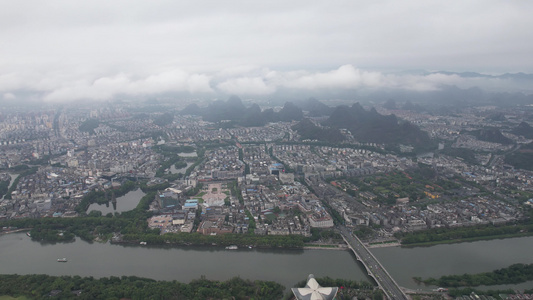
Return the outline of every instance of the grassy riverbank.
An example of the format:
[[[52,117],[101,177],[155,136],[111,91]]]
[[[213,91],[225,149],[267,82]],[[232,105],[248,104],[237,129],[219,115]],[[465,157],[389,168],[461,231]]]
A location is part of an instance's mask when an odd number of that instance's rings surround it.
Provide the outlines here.
[[[401,247],[409,248],[414,247],[426,247],[444,244],[451,244],[467,242],[484,241],[499,239],[503,239],[521,237],[533,236],[533,232],[522,232],[524,233],[508,234],[497,235],[487,236],[483,236],[467,238],[462,238],[447,240],[435,241],[418,243],[404,244],[400,244]]]
[[[28,300],[32,298],[28,298],[24,296],[14,297],[8,296],[6,295],[2,295],[4,296],[0,296],[0,300]]]
[[[431,246],[441,244],[445,244],[486,240],[510,238],[518,237],[533,236],[533,217],[519,222],[496,225],[481,225],[468,227],[446,228],[437,228],[426,230],[395,234],[395,237],[400,240],[403,247]]]
[[[321,245],[311,244],[307,243],[306,245],[305,243],[303,249],[306,250],[348,250],[349,248],[345,245],[340,245],[336,244],[332,245],[325,245],[327,244]]]
[[[442,276],[439,278],[431,278],[423,279],[418,277],[413,279],[419,283],[423,283],[427,285],[432,285],[444,287],[474,287],[483,285],[488,286],[508,284],[517,284],[533,280],[533,264],[515,264],[508,267],[488,272],[473,274],[452,275]]]

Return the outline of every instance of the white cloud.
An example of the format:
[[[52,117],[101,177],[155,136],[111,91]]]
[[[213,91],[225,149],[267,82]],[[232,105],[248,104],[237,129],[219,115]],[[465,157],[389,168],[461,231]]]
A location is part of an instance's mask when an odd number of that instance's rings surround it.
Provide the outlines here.
[[[247,77],[241,77],[239,78],[229,79],[217,85],[217,88],[224,92],[228,94],[245,95],[261,95],[270,94],[276,91],[276,87],[267,85],[263,79],[264,78],[256,77],[249,78]]]
[[[16,99],[16,96],[14,94],[10,93],[4,93],[3,95],[3,99],[8,100],[12,100]]]
[[[161,0],[147,2],[138,0],[94,1],[79,4],[66,0],[3,1],[0,18],[0,92],[5,93],[28,89],[45,93],[47,101],[68,101],[72,99],[108,99],[117,94],[137,95],[162,92],[187,91],[194,93],[240,91],[251,94],[263,95],[275,92],[281,87],[313,90],[391,87],[418,90],[432,90],[443,84],[455,84],[456,77],[395,76],[368,70],[393,70],[419,69],[500,73],[521,71],[533,73],[533,19],[529,16],[533,8],[533,1],[474,0],[457,3],[441,0],[429,2],[422,0],[389,1],[335,0],[328,2],[313,0],[243,2],[238,0],[185,2]],[[509,87],[508,81],[494,82],[499,87]],[[472,85],[476,80],[470,79],[456,84]],[[479,79],[477,84],[484,84],[488,81]]]
[[[425,75],[402,75],[363,70],[352,65],[344,65],[330,71],[314,72],[304,70],[288,71],[281,71],[264,68],[247,66],[229,71],[211,73],[189,73],[180,69],[173,69],[142,77],[121,73],[105,76],[90,76],[95,78],[87,81],[83,76],[72,78],[64,74],[56,72],[49,74],[32,74],[10,73],[0,76],[0,91],[10,94],[18,90],[36,91],[44,94],[44,100],[50,102],[60,102],[82,100],[94,100],[99,101],[108,100],[118,95],[138,96],[177,92],[188,92],[192,95],[212,95],[216,98],[216,93],[232,94],[252,96],[273,94],[282,88],[312,91],[324,91],[390,88],[419,91],[429,91],[438,90],[444,86],[454,85],[462,88],[479,87],[494,91],[516,91],[533,92],[527,83],[501,79],[480,77],[464,78],[454,74],[450,75],[436,73]]]
[[[65,86],[58,87],[45,96],[44,100],[50,102],[60,102],[84,99],[103,100],[108,100],[119,94],[132,95],[146,95],[170,92],[212,93],[213,91],[209,84],[209,76],[202,74],[189,74],[181,70],[173,70],[149,76],[147,78],[135,80],[124,74],[119,74],[115,76],[98,78],[91,83],[87,81],[78,81]]]
[[[332,89],[354,89],[362,86],[369,87],[382,85],[382,75],[378,72],[368,72],[357,69],[351,65],[343,65],[337,69],[328,72],[307,74],[303,75],[296,75],[294,79],[293,77],[283,84],[288,87],[304,89],[321,89],[325,88]]]

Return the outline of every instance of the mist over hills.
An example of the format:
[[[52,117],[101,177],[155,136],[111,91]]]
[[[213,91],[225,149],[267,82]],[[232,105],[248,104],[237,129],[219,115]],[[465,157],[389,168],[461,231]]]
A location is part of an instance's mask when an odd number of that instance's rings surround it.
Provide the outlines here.
[[[231,122],[235,125],[244,127],[265,125],[269,122],[284,121],[282,122],[301,121],[292,127],[305,139],[336,143],[345,140],[345,136],[339,131],[343,129],[348,130],[356,141],[389,144],[409,144],[417,147],[426,146],[431,144],[429,136],[415,125],[408,122],[399,120],[395,115],[381,115],[375,109],[365,110],[360,103],[356,103],[349,107],[343,105],[332,108],[315,99],[309,99],[298,102],[298,106],[288,101],[278,113],[270,109],[263,110],[255,103],[248,107],[244,106],[240,98],[233,96],[224,102],[220,100],[213,102],[203,109],[194,103],[181,110],[181,114],[192,114],[200,116],[206,121],[213,122]],[[308,119],[304,119],[304,110],[311,117],[327,116],[328,118],[321,124],[324,126],[318,126]]]
[[[314,124],[310,119],[307,118],[292,126],[292,129],[297,131],[301,136],[303,140],[315,140],[330,143],[339,143],[346,140],[345,136],[341,134],[340,130],[334,128],[324,127],[320,127]]]
[[[245,106],[240,98],[236,96],[232,96],[226,101],[218,100],[211,103],[206,108],[201,108],[195,103],[189,105],[179,113],[183,115],[197,115],[202,117],[206,121],[217,123],[218,122],[232,122],[237,125],[246,127],[257,126],[262,126],[270,122],[274,122],[281,121],[285,122],[296,121],[303,119],[303,110],[290,102],[286,102],[282,109],[278,112],[274,112],[272,108],[262,110],[258,104],[254,103],[249,107]]]
[[[504,136],[499,129],[495,128],[484,128],[479,130],[473,131],[472,132],[473,135],[480,140],[490,142],[503,144],[506,145],[511,144],[514,142],[512,140]]]
[[[523,121],[516,127],[510,132],[516,135],[522,136],[528,139],[533,139],[533,127],[531,127],[528,123]]]
[[[375,104],[392,99],[399,103],[410,101],[415,104],[462,106],[487,104],[501,106],[533,104],[533,74],[519,73],[506,73],[499,75],[489,75],[475,72],[425,71],[412,71],[391,73],[363,70],[350,65],[342,65],[338,69],[319,71],[298,70],[298,72],[252,69],[238,73],[211,73],[194,74],[179,70],[170,71],[144,77],[138,77],[121,74],[103,76],[81,81],[50,81],[46,88],[30,81],[20,85],[0,87],[0,105],[11,106],[26,104],[50,103],[57,104],[79,103],[84,104],[122,100],[129,102],[157,99],[178,105],[191,100],[202,102],[218,99],[226,99],[232,95],[239,95],[245,99],[253,99],[256,103],[267,102],[271,105],[283,106],[285,102],[291,102],[300,107],[303,99],[339,100]],[[320,109],[310,109],[310,114],[320,113]]]
[[[380,114],[373,108],[368,111],[363,108],[359,103],[355,103],[351,107],[343,106],[338,106],[330,116],[323,124],[335,128],[343,128],[347,129],[351,132],[355,139],[361,141],[388,144],[407,144],[420,147],[421,146],[430,144],[430,139],[426,132],[424,132],[417,126],[406,121],[400,121],[394,114],[385,116]]]

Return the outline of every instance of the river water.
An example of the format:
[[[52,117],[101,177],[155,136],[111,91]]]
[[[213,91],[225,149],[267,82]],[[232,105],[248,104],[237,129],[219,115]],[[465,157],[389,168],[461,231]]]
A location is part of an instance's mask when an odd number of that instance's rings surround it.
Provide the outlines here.
[[[432,277],[436,278],[445,275],[487,272],[497,269],[507,267],[516,263],[524,263],[529,264],[533,263],[533,237],[516,238],[453,244],[446,244],[428,247],[402,248],[398,247],[384,248],[376,248],[371,250],[389,273],[397,282],[401,286],[413,289],[431,289],[427,287],[417,285],[412,278],[417,276],[424,278]],[[490,289],[507,288],[520,289],[533,288],[533,281],[521,284],[500,286],[491,286]]]
[[[141,246],[126,246],[96,243],[91,244],[77,239],[74,243],[58,244],[41,244],[33,241],[23,233],[0,235],[0,272],[4,274],[29,274],[74,275],[98,277],[132,275],[162,280],[175,280],[186,283],[203,275],[212,280],[225,280],[239,275],[242,279],[261,280],[269,280],[279,282],[288,288],[312,274],[319,277],[328,276],[335,278],[344,278],[358,280],[368,280],[351,253],[347,251],[323,250],[274,250],[252,249],[226,250],[222,248],[192,247],[177,248]],[[68,263],[58,263],[56,259],[64,257],[68,259]]]
[[[222,248],[194,247],[171,248],[134,245],[127,246],[85,242],[77,239],[74,243],[58,244],[44,244],[33,242],[23,233],[0,235],[0,272],[4,274],[29,274],[74,275],[98,277],[132,275],[160,280],[176,280],[182,282],[189,282],[203,275],[212,280],[224,280],[237,276],[246,279],[272,280],[289,287],[313,274],[318,277],[328,276],[353,280],[370,280],[350,251],[326,250],[274,250],[252,249],[226,250]],[[437,277],[443,275],[484,272],[508,266],[515,263],[533,263],[533,237],[518,238],[445,245],[421,248],[404,248],[396,247],[371,249],[398,284],[407,288],[429,290],[435,287],[418,286],[411,277]],[[492,289],[501,288],[525,289],[533,287],[533,281],[524,284],[488,287]],[[59,263],[55,260],[65,257],[69,263]]]
[[[99,204],[95,203],[91,204],[87,210],[88,213],[94,210],[102,212],[102,216],[110,213],[129,211],[135,209],[138,204],[140,199],[146,194],[139,189],[135,189],[137,190],[131,191],[124,195],[116,198],[116,205],[110,202],[107,204]]]

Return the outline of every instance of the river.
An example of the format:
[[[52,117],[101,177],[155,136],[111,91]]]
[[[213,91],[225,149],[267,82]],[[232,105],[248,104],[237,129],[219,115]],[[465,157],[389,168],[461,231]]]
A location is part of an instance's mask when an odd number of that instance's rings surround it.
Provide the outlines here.
[[[313,274],[319,277],[325,276],[355,280],[370,280],[350,251],[326,250],[274,250],[252,249],[226,250],[221,248],[191,247],[176,248],[143,246],[138,245],[128,246],[85,242],[78,239],[74,243],[58,244],[44,244],[33,242],[23,233],[0,235],[0,272],[4,274],[29,274],[74,275],[98,277],[132,275],[162,280],[176,280],[182,282],[189,282],[203,275],[212,280],[224,280],[237,276],[246,279],[272,280],[289,287]],[[531,252],[533,245],[533,237],[518,238],[413,248],[376,248],[371,250],[400,285],[407,288],[429,290],[435,287],[419,286],[411,279],[416,276],[425,277],[437,277],[443,275],[484,272],[508,266],[515,263],[533,263]],[[491,289],[502,288],[524,289],[533,287],[533,281],[524,284],[488,287]],[[69,263],[59,263],[55,260],[65,257]]]
[[[368,280],[352,254],[347,251],[323,250],[274,250],[252,249],[226,250],[222,248],[192,247],[172,248],[168,247],[132,246],[113,245],[108,243],[88,243],[78,239],[74,242],[63,244],[41,244],[33,241],[23,233],[0,235],[0,272],[4,274],[28,274],[73,275],[100,277],[132,275],[162,280],[175,280],[187,283],[203,275],[212,280],[224,280],[239,276],[244,279],[277,281],[288,288],[312,274],[318,277],[329,276],[333,278],[343,278],[355,280]],[[68,259],[68,263],[58,263],[56,259],[64,257]]]
[[[116,205],[110,202],[107,204],[99,204],[95,203],[91,204],[87,210],[87,212],[91,212],[93,210],[100,211],[104,215],[111,213],[129,211],[135,209],[138,204],[140,199],[146,194],[139,189],[135,189],[137,190],[131,191],[124,195],[116,198]]]
[[[427,247],[404,248],[396,247],[371,249],[372,253],[378,258],[384,267],[397,282],[401,286],[413,289],[422,289],[427,290],[432,288],[416,284],[412,278],[417,277],[427,278],[432,277],[437,278],[443,275],[458,275],[466,273],[474,273],[487,272],[509,266],[516,263],[524,263],[529,264],[533,263],[533,256],[531,250],[533,246],[533,237],[514,238],[453,244],[446,244]],[[491,286],[490,289],[507,288],[520,289],[533,288],[533,281],[521,284],[500,286]]]

